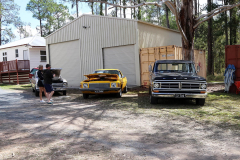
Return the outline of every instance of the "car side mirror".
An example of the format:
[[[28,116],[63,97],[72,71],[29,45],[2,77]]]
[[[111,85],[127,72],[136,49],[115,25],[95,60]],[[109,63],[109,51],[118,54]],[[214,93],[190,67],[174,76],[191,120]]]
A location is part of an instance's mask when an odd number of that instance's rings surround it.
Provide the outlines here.
[[[149,72],[152,72],[152,66],[150,64],[148,70],[149,68]]]
[[[197,73],[200,72],[200,66],[197,66]]]
[[[125,78],[124,74],[122,77],[123,78]]]

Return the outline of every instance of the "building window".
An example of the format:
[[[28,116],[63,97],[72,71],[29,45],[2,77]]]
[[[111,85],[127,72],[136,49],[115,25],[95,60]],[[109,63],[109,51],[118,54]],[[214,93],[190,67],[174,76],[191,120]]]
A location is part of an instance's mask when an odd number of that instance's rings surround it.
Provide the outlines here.
[[[15,57],[18,58],[19,57],[18,53],[18,49],[15,49]]]
[[[7,61],[7,52],[3,52],[3,61]]]
[[[46,51],[40,51],[40,58],[41,62],[46,62],[47,60]]]

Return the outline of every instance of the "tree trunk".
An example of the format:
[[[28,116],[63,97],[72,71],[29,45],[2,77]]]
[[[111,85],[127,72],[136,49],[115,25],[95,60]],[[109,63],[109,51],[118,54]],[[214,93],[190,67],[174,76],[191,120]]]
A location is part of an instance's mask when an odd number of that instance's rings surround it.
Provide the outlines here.
[[[235,45],[237,42],[237,30],[238,26],[237,13],[237,8],[234,8],[230,10],[230,45]],[[236,0],[231,0],[230,3],[231,4],[235,4],[236,2]]]
[[[194,0],[195,4],[194,6],[195,10],[194,8],[195,12],[195,16],[197,16],[198,12],[197,13],[198,9],[197,3],[198,5],[197,0]]]
[[[126,8],[123,8],[123,13],[125,19],[126,17]],[[126,3],[126,0],[123,0],[123,4],[125,7]]]
[[[91,7],[92,11],[92,15],[94,15],[94,2],[92,2],[92,6]]]
[[[187,45],[182,38],[182,49],[183,47],[182,53],[185,61],[186,60],[190,60],[194,61],[193,45],[194,35],[195,29],[194,31],[193,27],[195,23],[195,22],[193,18],[193,0],[184,0],[184,6],[183,4],[180,13],[180,21],[183,31],[185,34],[188,40],[188,41]]]
[[[168,17],[169,11],[169,10],[167,6],[165,5],[166,19],[167,28],[170,28],[169,19],[169,15]]]
[[[136,18],[136,8],[134,6],[134,16],[133,16],[135,20]],[[134,0],[134,5],[136,1],[137,0]]]
[[[100,3],[100,15],[103,15],[103,3]]]
[[[122,18],[122,8],[120,7],[120,18]],[[120,5],[121,5],[121,0],[120,1]]]
[[[105,16],[107,16],[107,4],[105,2]],[[108,0],[106,0],[106,1],[107,1]]]
[[[199,0],[198,1],[198,18],[200,14],[200,5]]]
[[[115,9],[115,14],[117,18],[117,10],[118,10],[116,6]],[[115,0],[115,1],[117,5],[117,1]],[[114,1],[113,2],[114,4]]]
[[[42,25],[41,21],[42,21],[40,17],[40,28],[41,38],[43,36],[42,29]]]
[[[213,39],[212,30],[212,18],[208,20],[208,59],[207,74],[210,75],[214,75],[214,62],[212,48]],[[209,13],[212,9],[212,0],[208,0],[208,11]]]
[[[138,16],[137,14],[138,20],[141,20],[141,7],[138,7]],[[142,3],[140,2],[142,1],[138,0],[138,4]]]
[[[77,17],[79,17],[78,12],[78,0],[76,0],[76,5]]]
[[[227,10],[225,13],[225,33],[226,41],[226,45],[228,45],[228,19]],[[227,5],[227,0],[224,0],[224,4],[222,5]]]

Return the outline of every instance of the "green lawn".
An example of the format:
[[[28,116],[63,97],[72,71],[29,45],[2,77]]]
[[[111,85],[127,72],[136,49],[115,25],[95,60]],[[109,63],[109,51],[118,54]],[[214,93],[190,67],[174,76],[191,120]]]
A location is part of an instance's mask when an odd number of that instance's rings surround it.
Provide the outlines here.
[[[113,99],[110,98],[101,100],[102,104],[107,107],[113,109],[122,109],[130,111],[133,113],[142,114],[148,113],[152,115],[159,116],[179,116],[188,118],[191,121],[197,121],[201,123],[211,124],[216,125],[220,127],[235,129],[240,130],[240,95],[231,94],[223,93],[215,92],[217,93],[209,93],[204,106],[199,106],[195,104],[195,100],[177,99],[160,99],[157,105],[151,105],[149,101],[149,95],[146,93],[141,93],[134,97],[129,97],[130,95],[128,93],[128,97],[124,97],[120,99],[115,98]]]
[[[2,84],[0,84],[0,88],[2,89],[9,90],[22,90],[31,89],[31,85],[30,84],[16,85]]]

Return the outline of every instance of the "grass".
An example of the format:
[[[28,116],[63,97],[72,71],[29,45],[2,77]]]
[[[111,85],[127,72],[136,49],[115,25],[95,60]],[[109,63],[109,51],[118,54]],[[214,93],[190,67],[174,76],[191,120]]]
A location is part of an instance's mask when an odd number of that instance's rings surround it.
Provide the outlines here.
[[[6,84],[0,84],[0,88],[2,89],[9,90],[22,90],[31,89],[31,85],[29,84],[16,85]]]
[[[240,95],[222,93],[209,93],[204,106],[198,106],[195,104],[195,100],[177,99],[160,99],[157,105],[151,105],[149,101],[149,95],[145,93],[139,93],[137,97],[124,97],[120,99],[108,99],[102,100],[101,104],[109,108],[114,109],[121,109],[129,111],[133,113],[140,114],[153,114],[157,116],[165,116],[167,115],[177,117],[175,116],[185,117],[191,121],[195,121],[203,123],[216,125],[220,127],[240,130]]]
[[[208,75],[207,78],[207,82],[223,82],[224,80],[224,75]]]

